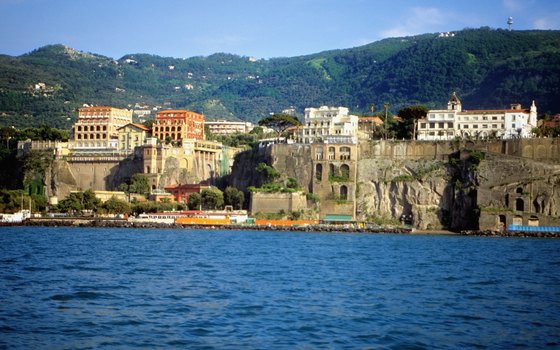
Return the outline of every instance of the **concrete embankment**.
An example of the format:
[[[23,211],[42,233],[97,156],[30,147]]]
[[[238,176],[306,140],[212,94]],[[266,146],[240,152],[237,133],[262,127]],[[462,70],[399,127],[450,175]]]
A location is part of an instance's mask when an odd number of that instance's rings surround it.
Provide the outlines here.
[[[326,225],[290,226],[273,226],[251,225],[188,225],[148,222],[132,222],[122,219],[81,219],[68,218],[66,219],[32,219],[28,220],[18,225],[31,226],[49,226],[54,227],[61,226],[84,227],[130,228],[167,229],[209,229],[232,230],[248,230],[271,231],[324,232],[345,232],[368,233],[391,233],[408,234],[412,230],[403,228],[394,228],[372,227],[363,228],[348,226]]]
[[[474,236],[497,237],[516,237],[539,238],[560,238],[560,232],[551,232],[539,231],[535,232],[519,231],[503,230],[505,231],[481,230],[476,231],[461,231],[459,235],[470,236]]]

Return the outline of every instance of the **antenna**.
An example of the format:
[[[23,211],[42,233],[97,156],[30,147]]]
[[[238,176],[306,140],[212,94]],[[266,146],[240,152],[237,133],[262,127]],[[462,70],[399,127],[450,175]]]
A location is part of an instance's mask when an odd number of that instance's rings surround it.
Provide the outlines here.
[[[513,18],[510,16],[507,21],[508,26],[508,30],[510,31],[512,30]]]

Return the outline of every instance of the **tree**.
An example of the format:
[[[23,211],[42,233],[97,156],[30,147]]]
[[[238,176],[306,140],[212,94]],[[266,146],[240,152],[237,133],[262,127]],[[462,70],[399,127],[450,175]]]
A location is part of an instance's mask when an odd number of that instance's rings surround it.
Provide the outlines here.
[[[111,197],[111,198],[104,203],[103,202],[102,208],[106,210],[109,213],[115,214],[119,214],[130,213],[131,208],[129,204],[125,201],[119,199],[114,196]]]
[[[148,179],[146,176],[140,173],[138,173],[133,175],[130,181],[130,185],[128,187],[128,192],[132,193],[136,193],[140,194],[145,195],[149,194],[150,190],[150,187]]]
[[[202,208],[207,210],[222,209],[224,203],[224,199],[222,191],[214,187],[202,190],[201,195],[201,200]]]
[[[224,201],[226,205],[230,205],[235,209],[242,209],[242,208],[244,201],[244,192],[234,187],[228,186],[224,191]]]
[[[294,126],[301,125],[301,122],[295,117],[290,115],[282,114],[274,114],[266,118],[262,119],[257,123],[261,126],[264,126],[273,129],[277,134],[278,139],[284,131],[290,127]]]
[[[425,106],[417,105],[406,107],[399,110],[398,115],[401,119],[404,126],[405,130],[408,130],[408,135],[412,134],[412,139],[415,140],[416,138],[416,126],[418,119],[425,118],[427,114],[428,110]],[[412,131],[412,133],[409,132]]]
[[[268,184],[269,183],[274,181],[281,176],[280,172],[277,171],[274,167],[270,166],[263,162],[260,162],[255,169],[257,171],[265,176],[265,180]]]
[[[196,193],[192,193],[188,196],[187,205],[190,210],[199,210],[200,208],[201,200],[201,196],[200,194],[195,192]]]

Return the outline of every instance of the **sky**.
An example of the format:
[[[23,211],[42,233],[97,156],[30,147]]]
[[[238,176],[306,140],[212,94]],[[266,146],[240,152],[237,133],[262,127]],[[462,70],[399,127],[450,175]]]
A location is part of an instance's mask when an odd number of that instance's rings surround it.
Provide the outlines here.
[[[145,53],[168,57],[183,58],[209,55],[220,52],[258,58],[289,57],[360,46],[386,38],[450,31],[486,26],[492,28],[507,28],[507,18],[513,17],[513,30],[542,29],[560,29],[560,0],[392,0],[388,1],[374,0],[0,0],[0,54],[17,56],[49,44],[63,44],[78,50],[99,54],[117,59],[128,54]]]

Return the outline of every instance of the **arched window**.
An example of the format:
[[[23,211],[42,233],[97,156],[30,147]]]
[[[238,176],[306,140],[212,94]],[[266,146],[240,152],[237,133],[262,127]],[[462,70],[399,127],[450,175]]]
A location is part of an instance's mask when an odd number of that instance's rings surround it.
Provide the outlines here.
[[[351,151],[350,147],[347,147],[345,146],[340,148],[340,159],[343,160],[349,160],[351,157]]]
[[[334,160],[335,158],[335,147],[329,147],[328,152],[328,159],[330,160]]]
[[[347,200],[348,198],[348,190],[347,186],[343,185],[340,188],[340,199],[343,200]]]
[[[516,193],[521,194],[523,193],[523,188],[522,187],[518,187],[516,190]]]
[[[329,177],[331,177],[335,176],[336,172],[336,168],[334,164],[329,164]]]
[[[340,168],[341,177],[346,178],[344,179],[349,179],[350,173],[349,175],[350,170],[348,165],[346,164],[342,164]]]
[[[316,179],[319,181],[323,180],[322,179],[322,173],[323,169],[322,164],[316,164],[315,175]]]
[[[521,198],[517,198],[516,201],[516,210],[519,211],[524,211],[524,200]]]

